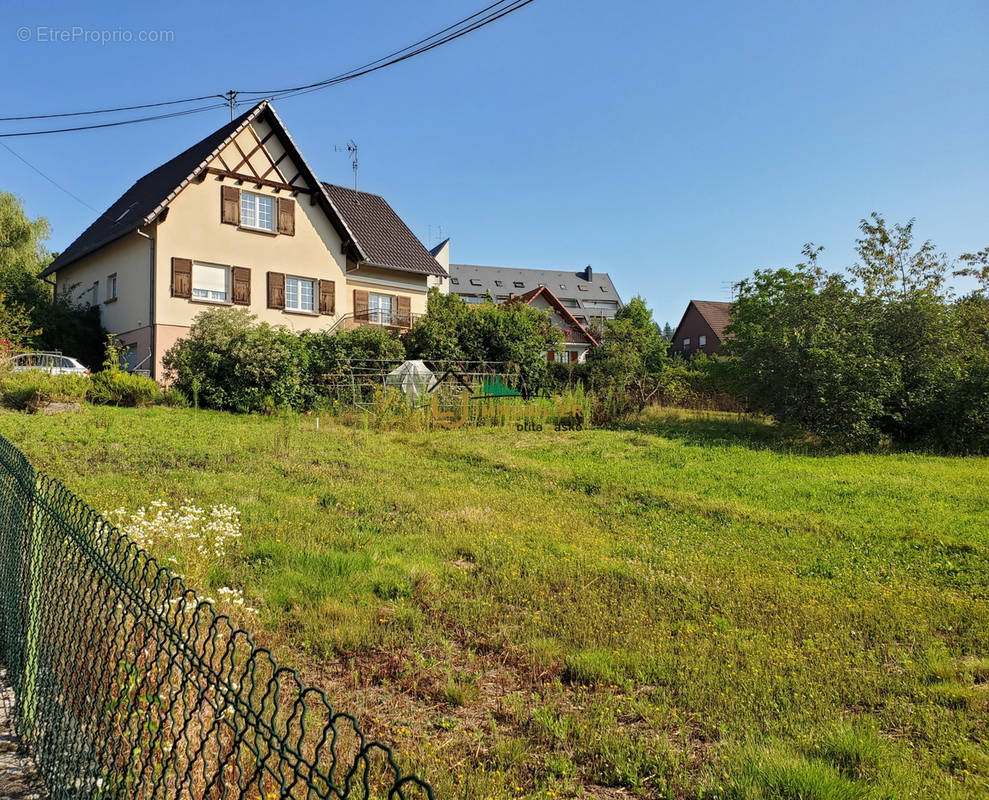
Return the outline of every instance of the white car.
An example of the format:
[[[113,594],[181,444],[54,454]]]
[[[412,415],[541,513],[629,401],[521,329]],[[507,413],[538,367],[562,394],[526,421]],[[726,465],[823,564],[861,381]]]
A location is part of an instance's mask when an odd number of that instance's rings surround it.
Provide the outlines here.
[[[76,359],[58,353],[42,352],[35,353],[25,353],[14,356],[12,360],[13,372],[23,372],[31,370],[41,370],[52,375],[64,375],[68,374],[89,375],[90,371]]]

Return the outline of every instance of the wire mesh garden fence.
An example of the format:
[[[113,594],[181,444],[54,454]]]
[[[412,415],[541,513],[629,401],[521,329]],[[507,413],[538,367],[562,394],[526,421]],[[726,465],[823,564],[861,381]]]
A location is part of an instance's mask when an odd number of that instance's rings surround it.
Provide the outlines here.
[[[52,800],[159,798],[274,800],[330,798],[433,799],[428,783],[402,772],[388,746],[366,738],[355,716],[334,709],[323,692],[303,685],[295,671],[277,666],[270,652],[255,645],[252,638],[58,482],[35,469],[12,443],[0,436],[0,658],[16,697],[13,714],[17,732],[31,751]]]

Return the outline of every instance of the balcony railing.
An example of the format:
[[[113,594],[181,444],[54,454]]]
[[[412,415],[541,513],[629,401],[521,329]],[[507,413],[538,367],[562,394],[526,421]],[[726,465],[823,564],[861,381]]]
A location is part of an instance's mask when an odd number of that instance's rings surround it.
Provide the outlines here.
[[[373,325],[404,330],[410,328],[414,322],[425,315],[409,313],[400,313],[394,310],[372,309],[357,309],[352,316],[355,323],[363,325]]]

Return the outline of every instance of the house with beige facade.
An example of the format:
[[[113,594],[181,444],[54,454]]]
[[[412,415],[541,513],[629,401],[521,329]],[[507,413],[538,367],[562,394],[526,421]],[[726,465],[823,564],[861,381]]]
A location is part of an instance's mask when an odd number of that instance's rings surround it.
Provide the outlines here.
[[[75,301],[99,306],[104,326],[118,337],[125,350],[129,367],[163,381],[162,356],[187,333],[195,317],[205,309],[226,306],[247,308],[261,320],[299,330],[334,331],[357,325],[381,325],[403,331],[425,310],[428,289],[443,286],[447,273],[381,196],[321,182],[311,170],[270,103],[265,100],[141,178],[54,260],[43,275],[54,276],[57,293],[68,293]]]

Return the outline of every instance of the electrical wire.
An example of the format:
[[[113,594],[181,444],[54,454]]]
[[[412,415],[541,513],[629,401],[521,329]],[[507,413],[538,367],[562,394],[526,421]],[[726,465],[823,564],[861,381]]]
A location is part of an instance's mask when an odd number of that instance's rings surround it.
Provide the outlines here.
[[[72,117],[113,113],[190,103],[215,98],[221,98],[225,96],[216,94],[177,100],[101,109],[83,111],[20,116],[0,117],[0,122]]]
[[[343,73],[317,82],[267,91],[254,90],[234,91],[235,106],[254,105],[263,98],[278,99],[296,96],[343,83],[404,61],[446,44],[496,21],[530,4],[535,0],[500,0],[410,45]],[[93,130],[174,118],[229,106],[227,101],[173,112],[85,125],[5,133],[0,133],[0,139]],[[58,118],[91,115],[174,105],[224,97],[217,94],[188,99],[88,111],[9,117],[0,117],[0,122]],[[252,96],[245,99],[242,95]]]
[[[34,165],[10,147],[4,142],[0,141],[0,145],[35,172],[66,194],[71,197],[84,206],[97,213],[101,212],[92,206],[56,181],[40,169]]]
[[[95,124],[63,128],[25,131],[9,133],[0,133],[0,139],[61,133],[108,128],[145,122],[161,120],[190,115],[214,109],[227,107],[228,103],[224,102],[181,111],[149,116]]]
[[[261,95],[267,97],[272,97],[314,88],[319,88],[347,77],[366,74],[365,70],[376,65],[385,66],[382,62],[400,55],[429,42],[500,6],[511,6],[505,13],[510,13],[534,0],[499,0],[481,10],[405,47],[328,79],[300,86],[269,90],[240,90],[237,95]],[[457,37],[449,37],[433,46],[445,43]],[[425,48],[414,53],[425,52]],[[491,19],[483,24],[495,21]],[[499,14],[498,19],[505,14]],[[391,60],[389,64],[397,62]],[[473,26],[470,30],[476,30]]]

